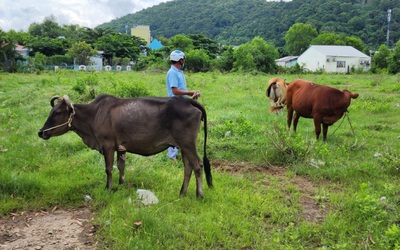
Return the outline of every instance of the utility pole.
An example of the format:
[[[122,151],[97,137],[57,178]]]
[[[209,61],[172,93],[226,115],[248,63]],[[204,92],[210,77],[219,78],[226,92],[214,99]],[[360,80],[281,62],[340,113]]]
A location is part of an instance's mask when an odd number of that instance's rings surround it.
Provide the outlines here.
[[[388,9],[387,12],[388,14],[387,18],[388,22],[387,33],[387,46],[389,49],[389,37],[390,27],[391,13],[391,9]]]

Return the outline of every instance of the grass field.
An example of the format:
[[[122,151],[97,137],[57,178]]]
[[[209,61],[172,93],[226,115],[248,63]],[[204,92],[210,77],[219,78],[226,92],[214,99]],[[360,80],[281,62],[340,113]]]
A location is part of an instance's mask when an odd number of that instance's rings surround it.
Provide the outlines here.
[[[127,159],[126,182],[120,186],[116,184],[112,192],[105,190],[106,179],[103,155],[86,147],[78,136],[72,132],[46,141],[39,138],[37,132],[43,125],[51,108],[49,101],[53,95],[68,95],[73,103],[88,103],[94,95],[106,92],[128,97],[133,92],[153,96],[166,96],[165,72],[87,72],[62,71],[37,74],[0,74],[0,214],[6,216],[12,212],[50,210],[55,206],[63,208],[88,207],[93,211],[97,228],[98,249],[400,249],[400,75],[279,75],[289,81],[302,78],[326,85],[359,93],[359,98],[351,101],[348,116],[329,128],[327,143],[314,140],[313,120],[301,118],[296,134],[286,128],[286,114],[269,115],[269,102],[265,95],[265,88],[272,75],[255,75],[211,73],[203,74],[186,74],[189,89],[199,90],[204,95],[198,100],[205,106],[208,116],[208,156],[211,160],[215,189],[204,188],[205,199],[196,199],[193,177],[186,197],[178,197],[183,178],[182,162],[170,162],[164,153],[148,157],[129,154]],[[138,188],[151,190],[160,199],[158,204],[146,207],[138,205],[136,192]],[[199,153],[202,157],[202,137],[199,136]],[[118,171],[114,170],[114,183],[118,183]],[[91,202],[84,201],[86,194],[93,198]]]

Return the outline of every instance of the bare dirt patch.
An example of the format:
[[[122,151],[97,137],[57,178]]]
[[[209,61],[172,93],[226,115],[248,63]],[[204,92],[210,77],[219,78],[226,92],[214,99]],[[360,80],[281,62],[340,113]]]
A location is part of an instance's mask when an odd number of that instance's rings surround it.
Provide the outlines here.
[[[96,229],[92,222],[92,213],[88,208],[69,209],[67,210],[54,208],[52,211],[28,212],[11,213],[8,217],[0,217],[0,249],[9,250],[19,249],[30,250],[45,250],[56,249],[61,250],[96,249],[97,244],[94,238],[94,234]]]

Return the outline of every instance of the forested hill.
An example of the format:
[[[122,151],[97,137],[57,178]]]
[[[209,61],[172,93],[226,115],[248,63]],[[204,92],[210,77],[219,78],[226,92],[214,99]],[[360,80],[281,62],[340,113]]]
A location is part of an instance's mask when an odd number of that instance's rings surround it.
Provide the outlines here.
[[[382,44],[386,44],[387,24],[388,9],[392,9],[390,27],[390,47],[394,45],[400,38],[400,0],[294,0],[290,2],[268,2],[264,0],[175,0],[148,8],[134,14],[130,14],[99,26],[97,28],[112,28],[119,32],[125,32],[126,28],[136,25],[150,25],[152,36],[156,38],[164,36],[168,38],[178,34],[202,34],[220,43],[238,45],[251,40],[257,35],[268,41],[272,41],[278,48],[285,45],[284,35],[294,23],[309,23],[320,32],[328,31],[358,37],[371,49],[376,49]]]

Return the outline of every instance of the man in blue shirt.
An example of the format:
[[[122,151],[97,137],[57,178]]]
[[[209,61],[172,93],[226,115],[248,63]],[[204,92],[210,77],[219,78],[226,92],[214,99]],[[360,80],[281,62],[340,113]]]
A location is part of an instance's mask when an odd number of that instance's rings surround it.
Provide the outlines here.
[[[167,73],[166,79],[166,83],[167,91],[169,97],[178,96],[182,96],[191,97],[194,99],[198,99],[202,94],[198,91],[187,91],[186,82],[185,75],[184,77],[183,71],[185,60],[185,55],[182,51],[178,50],[173,50],[170,55],[171,67]],[[175,160],[178,153],[178,147],[169,147],[168,150],[167,156],[173,160]]]

